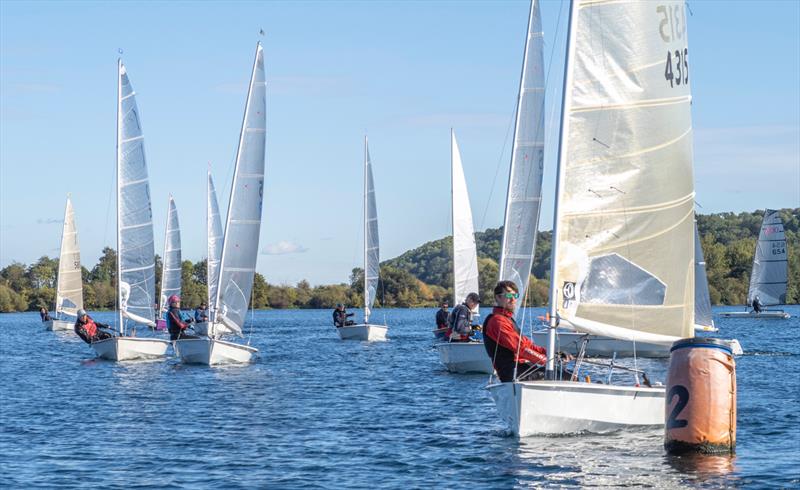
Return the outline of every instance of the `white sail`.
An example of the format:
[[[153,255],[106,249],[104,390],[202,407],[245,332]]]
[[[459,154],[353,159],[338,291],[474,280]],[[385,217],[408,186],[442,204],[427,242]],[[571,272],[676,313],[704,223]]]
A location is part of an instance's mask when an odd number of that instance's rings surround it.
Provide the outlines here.
[[[168,298],[172,295],[181,295],[181,279],[182,267],[181,252],[180,229],[178,216],[176,206],[173,197],[169,196],[168,215],[165,234],[164,253],[162,260],[162,269],[160,303],[160,318],[169,309]]]
[[[702,247],[696,223],[695,224],[695,325],[707,329],[715,329],[712,311],[706,269],[706,264],[704,259]]]
[[[215,189],[210,171],[208,172],[207,195],[207,273],[208,295],[208,306],[211,311],[215,311],[221,259],[223,242],[223,232],[219,209]]]
[[[788,269],[786,241],[783,224],[779,211],[766,209],[764,216],[757,244],[750,281],[748,296],[748,304],[751,304],[757,295],[761,303],[765,306],[785,304],[787,287]]]
[[[525,297],[533,262],[540,210],[544,155],[544,82],[543,37],[538,0],[533,0],[531,4],[516,114],[514,138],[508,186],[499,273],[500,280],[510,280],[517,284],[521,298]]]
[[[367,138],[365,136],[365,221],[364,225],[365,277],[364,299],[365,303],[365,324],[368,323],[371,308],[374,304],[379,277],[380,260],[379,247],[378,222],[373,178]]]
[[[454,283],[454,305],[462,304],[469,293],[479,293],[477,255],[472,215],[468,193],[459,150],[454,132],[451,129],[451,156],[452,208]]]
[[[263,49],[259,42],[257,48],[249,87],[237,154],[224,235],[220,268],[219,286],[217,292],[217,320],[241,335],[251,295],[258,253],[262,209],[265,163],[266,123],[266,88]]]
[[[68,315],[75,316],[78,309],[83,309],[82,274],[79,245],[74,213],[70,198],[67,197],[60,249],[58,275],[57,279],[55,312],[59,315],[63,313]]]
[[[139,323],[155,326],[155,301],[154,246],[151,203],[140,115],[136,103],[135,95],[125,67],[120,60],[119,64],[118,97],[117,174],[117,214],[118,290],[118,302],[121,315]]]
[[[620,339],[668,344],[680,338],[694,336],[694,199],[691,112],[685,6],[683,1],[650,2],[581,0],[576,2],[567,64],[557,184],[555,254],[551,295],[560,316],[581,331]]]

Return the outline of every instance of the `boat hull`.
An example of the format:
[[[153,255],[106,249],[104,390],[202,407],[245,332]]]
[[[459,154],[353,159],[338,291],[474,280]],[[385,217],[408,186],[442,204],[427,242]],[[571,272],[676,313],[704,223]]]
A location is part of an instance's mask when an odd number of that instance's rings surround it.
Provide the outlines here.
[[[385,341],[388,328],[386,326],[369,324],[360,324],[341,327],[335,327],[341,340],[377,341]]]
[[[727,318],[738,318],[761,319],[789,319],[792,315],[782,310],[762,310],[761,314],[753,311],[747,312],[725,312],[719,313],[719,316]]]
[[[139,337],[113,337],[90,344],[97,354],[99,358],[115,361],[142,360],[162,358],[166,356],[166,352],[169,346],[169,341],[162,339]]]
[[[73,330],[74,326],[74,322],[55,319],[56,320],[50,320],[43,322],[47,331],[64,331]]]
[[[492,384],[487,387],[491,394],[501,418],[516,437],[525,437],[535,435],[553,435],[585,432],[602,433],[628,428],[643,427],[664,427],[665,391],[663,387],[630,387],[563,381],[528,381]]]
[[[483,342],[440,342],[435,345],[442,363],[447,369],[450,372],[462,374],[475,373],[493,374],[494,370],[491,360],[487,354]]]
[[[200,364],[210,366],[224,364],[244,364],[252,362],[258,349],[250,346],[239,344],[218,339],[204,338],[197,339],[183,339],[175,341],[175,350],[182,363],[189,364]]]

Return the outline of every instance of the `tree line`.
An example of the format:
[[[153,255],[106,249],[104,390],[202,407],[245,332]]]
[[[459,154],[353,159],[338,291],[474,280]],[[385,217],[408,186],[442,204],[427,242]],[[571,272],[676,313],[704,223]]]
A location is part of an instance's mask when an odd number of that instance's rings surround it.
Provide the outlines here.
[[[746,299],[755,247],[763,216],[763,211],[696,215],[705,258],[712,304],[743,304]],[[442,301],[453,302],[452,237],[446,237],[423,245],[382,263],[375,306],[394,307],[412,307],[433,306]],[[313,286],[304,280],[294,285],[270,284],[263,275],[256,273],[250,305],[255,309],[278,308],[331,308],[340,303],[358,307],[363,304],[363,269],[354,268],[347,283]],[[53,308],[58,260],[44,256],[30,266],[15,262],[0,270],[0,312],[37,310],[42,306]],[[108,246],[92,269],[82,268],[85,307],[91,310],[114,309],[116,300],[116,252]],[[480,293],[487,305],[492,296],[491,291],[497,279],[502,237],[502,227],[476,233]],[[526,304],[533,306],[547,305],[549,286],[551,231],[539,232]],[[789,286],[787,292],[787,304],[800,303],[800,209],[783,209],[781,213],[786,231],[789,266]],[[206,261],[192,262],[186,259],[182,264],[182,298],[184,307],[194,308],[207,298]],[[156,291],[160,291],[161,259],[156,255]]]

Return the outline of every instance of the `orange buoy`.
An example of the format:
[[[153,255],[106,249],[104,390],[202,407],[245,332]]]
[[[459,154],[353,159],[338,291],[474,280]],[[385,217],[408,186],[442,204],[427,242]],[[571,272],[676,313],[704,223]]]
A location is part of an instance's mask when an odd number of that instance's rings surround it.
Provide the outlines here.
[[[674,454],[689,452],[712,453],[733,452],[735,448],[736,430],[736,389],[735,364],[732,352],[728,344],[718,339],[706,338],[693,338],[676,341],[671,348],[665,400],[665,450]]]

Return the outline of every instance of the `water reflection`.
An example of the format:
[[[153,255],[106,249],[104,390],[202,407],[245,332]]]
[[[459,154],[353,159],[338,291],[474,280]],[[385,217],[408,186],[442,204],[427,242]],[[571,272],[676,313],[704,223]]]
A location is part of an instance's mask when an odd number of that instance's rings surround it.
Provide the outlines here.
[[[677,471],[700,481],[715,480],[721,477],[726,477],[737,471],[735,464],[736,457],[732,454],[711,455],[705,454],[691,454],[673,455],[667,454],[665,457],[666,462]]]

